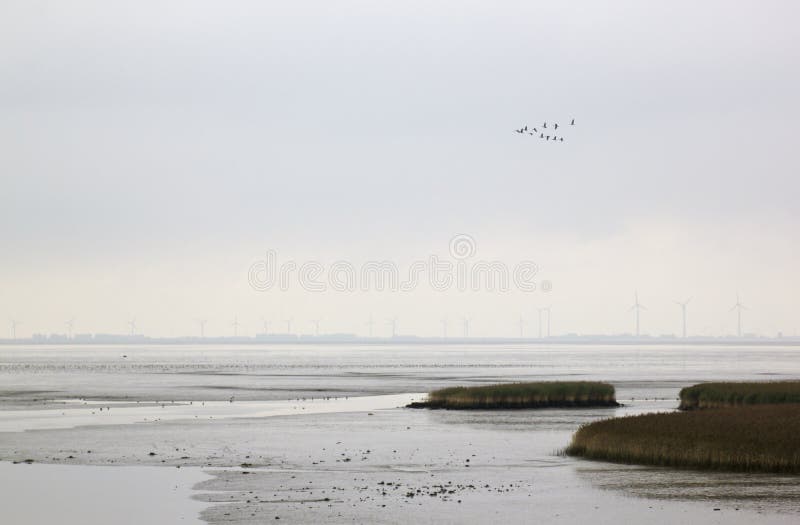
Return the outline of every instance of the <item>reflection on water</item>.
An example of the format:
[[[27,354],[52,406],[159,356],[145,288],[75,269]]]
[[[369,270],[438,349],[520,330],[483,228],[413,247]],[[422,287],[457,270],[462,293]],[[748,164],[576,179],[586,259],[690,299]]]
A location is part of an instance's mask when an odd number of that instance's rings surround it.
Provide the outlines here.
[[[710,472],[685,469],[674,469],[663,467],[647,467],[611,464],[603,462],[581,461],[575,469],[579,477],[595,488],[611,491],[634,497],[664,500],[699,501],[717,502],[723,504],[732,502],[744,508],[790,512],[797,513],[800,509],[800,480],[797,476],[748,473]]]

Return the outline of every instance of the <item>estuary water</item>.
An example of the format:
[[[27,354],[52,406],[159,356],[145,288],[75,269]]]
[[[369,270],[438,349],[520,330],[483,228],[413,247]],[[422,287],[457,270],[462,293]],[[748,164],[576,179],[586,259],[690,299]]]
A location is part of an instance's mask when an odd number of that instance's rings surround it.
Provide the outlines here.
[[[87,487],[70,497],[67,509],[52,505],[55,523],[86,523],[79,494],[92,494],[92,483],[107,486],[109,474],[125,481],[169,469],[181,468],[198,473],[182,477],[193,485],[148,496],[163,513],[163,524],[186,519],[187,512],[208,523],[258,523],[278,517],[284,522],[479,523],[514,520],[572,523],[673,522],[714,523],[796,523],[800,517],[800,489],[796,477],[708,473],[618,465],[567,458],[559,454],[579,425],[599,418],[652,411],[675,410],[679,388],[702,381],[795,379],[800,377],[800,347],[625,345],[325,345],[67,346],[0,346],[0,460],[22,462],[3,467],[2,497],[16,501],[15,522],[24,523],[24,504],[38,497],[31,484],[7,482],[21,469],[38,467],[51,484],[70,477],[48,476],[43,470],[67,465],[84,473],[71,478]],[[602,409],[449,412],[403,409],[403,405],[437,387],[528,380],[601,380],[613,383],[623,407]],[[120,491],[113,497],[130,498],[128,491]],[[175,505],[178,498],[195,507]]]
[[[643,382],[649,390],[655,386],[719,379],[775,379],[800,375],[800,347],[714,346],[670,346],[474,345],[360,345],[118,346],[0,346],[0,403],[28,402],[33,398],[73,398],[152,401],[191,400],[228,400],[232,395],[243,400],[275,400],[326,395],[354,395],[423,392],[452,384],[478,384],[498,381],[570,379],[603,380],[617,383],[625,392]]]

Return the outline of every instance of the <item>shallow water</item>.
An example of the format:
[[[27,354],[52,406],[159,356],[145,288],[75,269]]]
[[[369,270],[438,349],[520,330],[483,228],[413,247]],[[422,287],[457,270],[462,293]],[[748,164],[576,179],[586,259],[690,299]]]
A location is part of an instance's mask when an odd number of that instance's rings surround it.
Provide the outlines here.
[[[0,410],[0,432],[22,432],[32,430],[65,429],[83,426],[120,425],[140,423],[153,423],[177,420],[220,420],[232,418],[260,418],[295,415],[307,415],[329,413],[361,412],[402,407],[425,398],[425,393],[351,397],[315,398],[272,401],[207,401],[198,402],[187,401],[152,403],[73,399],[45,401],[48,405],[64,405],[59,408],[24,408]]]
[[[0,462],[0,521],[5,524],[22,525],[35,525],[59,523],[80,523],[84,525],[140,525],[144,523],[168,523],[203,524],[198,515],[207,505],[191,499],[191,486],[209,477],[198,469],[170,469],[154,467],[126,467],[121,472],[120,467],[86,467],[71,465],[16,465]]]
[[[214,477],[198,486],[194,496],[212,504],[201,516],[208,522],[258,523],[279,516],[284,522],[489,522],[501,520],[563,522],[627,522],[793,523],[800,519],[800,498],[795,477],[675,471],[586,461],[557,455],[580,424],[608,416],[675,409],[678,389],[698,381],[721,379],[783,379],[800,377],[798,347],[548,346],[288,346],[106,347],[0,347],[0,459],[83,465],[146,465],[206,467]],[[624,408],[595,409],[450,412],[395,408],[419,392],[450,385],[538,379],[606,380],[614,383]],[[167,501],[177,494],[163,493]]]
[[[711,346],[670,346],[490,345],[314,345],[224,346],[218,345],[176,346],[114,346],[0,346],[0,402],[28,401],[35,398],[98,398],[106,400],[129,399],[160,401],[181,400],[228,400],[232,394],[238,399],[268,400],[327,395],[352,395],[421,392],[454,383],[465,384],[528,379],[598,379],[633,385],[643,381],[649,390],[655,382],[686,383],[702,380],[723,379],[765,379],[797,376],[799,347]]]

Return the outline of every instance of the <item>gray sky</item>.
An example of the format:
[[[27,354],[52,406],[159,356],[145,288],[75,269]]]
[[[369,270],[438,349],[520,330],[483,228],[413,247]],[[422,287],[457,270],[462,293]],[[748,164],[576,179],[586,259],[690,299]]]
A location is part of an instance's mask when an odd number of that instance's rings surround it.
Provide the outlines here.
[[[794,333],[799,328],[798,167],[795,126],[800,118],[800,43],[796,27],[800,7],[793,1],[621,2],[311,2],[109,2],[4,2],[0,8],[0,319],[20,318],[19,334],[64,330],[64,319],[76,317],[76,330],[122,332],[133,315],[145,332],[156,336],[197,332],[193,318],[209,317],[207,333],[231,333],[230,321],[238,314],[245,333],[255,333],[263,315],[276,321],[294,316],[298,331],[312,331],[308,319],[323,318],[322,329],[364,332],[367,318],[398,317],[400,333],[439,334],[441,317],[472,316],[475,335],[515,335],[518,315],[534,320],[536,307],[552,304],[554,332],[620,332],[634,329],[629,308],[635,288],[645,306],[643,332],[678,332],[679,312],[673,301],[691,296],[691,333],[733,333],[736,318],[728,311],[738,290],[747,305],[745,331]],[[254,292],[247,286],[247,268],[272,248],[284,259],[352,260],[391,259],[400,264],[446,251],[450,237],[466,232],[478,240],[478,255],[509,263],[530,258],[553,283],[552,293],[362,293]],[[516,126],[577,119],[564,144],[552,145],[511,133]]]

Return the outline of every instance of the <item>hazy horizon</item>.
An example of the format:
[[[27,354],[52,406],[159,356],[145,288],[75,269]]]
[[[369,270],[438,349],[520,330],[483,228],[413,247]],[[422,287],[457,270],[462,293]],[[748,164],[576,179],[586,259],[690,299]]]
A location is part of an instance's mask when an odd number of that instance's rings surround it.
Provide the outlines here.
[[[611,4],[524,2],[407,2],[397,6],[364,1],[283,3],[186,1],[125,3],[81,0],[67,4],[16,2],[0,6],[0,239],[0,339],[9,333],[10,319],[18,320],[17,336],[66,331],[66,320],[75,318],[74,332],[126,333],[134,316],[140,331],[153,336],[197,335],[197,318],[209,318],[206,335],[232,335],[231,322],[238,316],[242,336],[261,331],[264,316],[276,327],[292,316],[298,333],[313,333],[312,320],[320,319],[321,330],[367,334],[366,319],[374,315],[376,336],[391,333],[385,319],[398,317],[398,333],[438,336],[445,316],[452,334],[460,333],[459,317],[470,317],[473,336],[516,336],[520,315],[527,319],[526,335],[537,336],[537,308],[553,306],[552,334],[634,332],[634,292],[647,309],[641,313],[642,334],[681,334],[680,301],[693,297],[687,311],[689,335],[735,334],[737,292],[743,304],[743,333],[797,335],[800,306],[797,157],[792,139],[800,111],[800,39],[794,26],[800,6],[790,1],[645,4],[626,0]],[[475,259],[505,263],[535,262],[552,291],[436,291],[422,284],[409,291],[310,292],[299,286],[259,293],[248,283],[248,269],[273,249],[282,262],[392,261],[404,272],[413,261],[448,255],[452,237],[466,233],[476,241]],[[519,127],[574,120],[557,145],[512,132]]]

